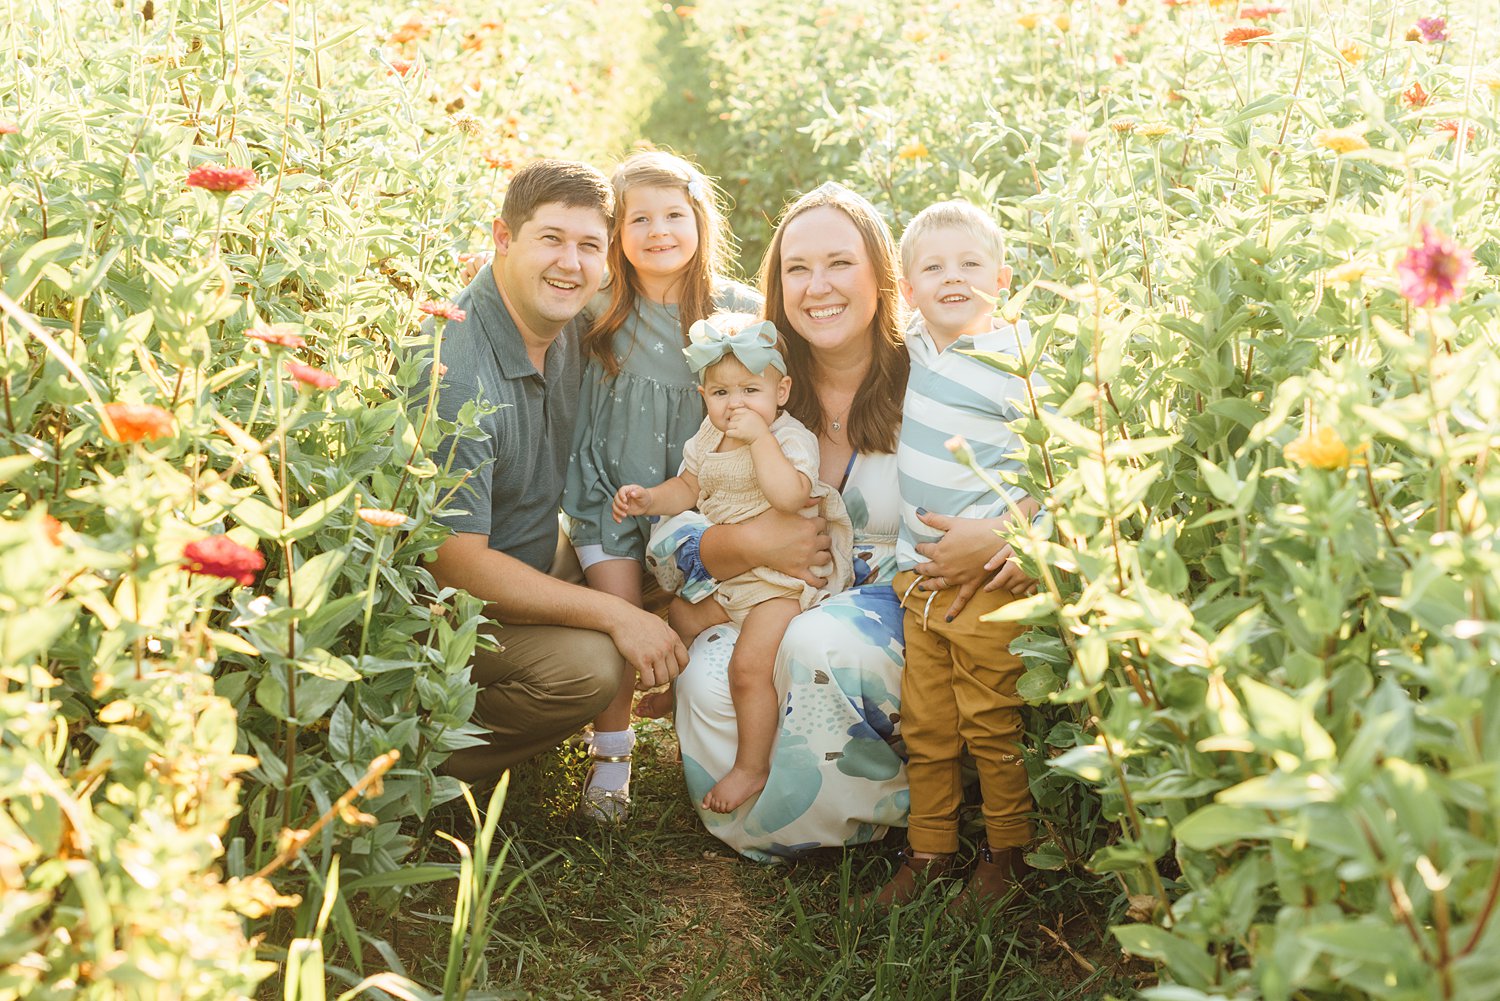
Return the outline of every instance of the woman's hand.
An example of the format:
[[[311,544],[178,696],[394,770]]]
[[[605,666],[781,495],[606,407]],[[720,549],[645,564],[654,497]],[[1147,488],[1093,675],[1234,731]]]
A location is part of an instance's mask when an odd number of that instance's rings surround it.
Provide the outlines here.
[[[986,562],[995,555],[1001,543],[995,533],[1006,519],[982,519],[962,518],[928,512],[918,512],[918,518],[928,527],[945,533],[938,541],[918,544],[915,548],[927,561],[916,566],[914,571],[928,578],[920,586],[921,590],[934,591],[979,580],[984,574]]]
[[[751,520],[733,525],[712,526],[705,531],[700,541],[700,556],[706,569],[718,580],[724,580],[757,566],[766,566],[819,587],[827,584],[827,577],[814,572],[832,565],[831,542],[825,518],[786,513],[771,509]]]
[[[923,523],[945,533],[937,542],[917,544],[916,550],[928,560],[913,569],[928,578],[920,583],[919,588],[926,591],[938,591],[955,585],[959,589],[944,615],[949,622],[956,617],[982,585],[985,591],[1004,590],[1017,596],[1035,590],[1037,584],[1023,572],[1013,558],[1015,553],[1009,544],[1000,544],[995,533],[1011,519],[1009,515],[993,519],[969,519],[923,512],[917,515]],[[1024,501],[1017,505],[1028,518],[1037,507],[1034,502]]]

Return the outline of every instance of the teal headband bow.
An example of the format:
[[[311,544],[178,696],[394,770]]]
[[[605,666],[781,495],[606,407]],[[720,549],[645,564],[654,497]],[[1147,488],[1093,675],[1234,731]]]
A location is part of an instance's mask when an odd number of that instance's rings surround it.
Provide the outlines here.
[[[777,348],[778,335],[774,324],[766,320],[750,324],[733,334],[724,333],[704,319],[693,323],[689,331],[689,344],[683,349],[689,365],[694,372],[700,373],[730,353],[750,372],[758,374],[773,366],[784,375],[788,372],[786,363]]]

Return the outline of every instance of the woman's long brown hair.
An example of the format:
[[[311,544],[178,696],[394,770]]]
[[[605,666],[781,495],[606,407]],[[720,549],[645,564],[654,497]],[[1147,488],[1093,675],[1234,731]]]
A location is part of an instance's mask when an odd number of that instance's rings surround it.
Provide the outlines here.
[[[847,422],[849,443],[857,452],[888,453],[896,451],[903,399],[910,367],[902,333],[903,313],[898,291],[894,241],[886,224],[870,201],[841,184],[830,181],[802,195],[787,208],[775,230],[761,268],[761,286],[765,296],[765,316],[776,324],[785,341],[792,386],[786,410],[816,434],[825,432],[827,419],[814,388],[815,373],[811,349],[793,327],[786,310],[782,277],[782,238],[789,222],[814,208],[829,207],[842,211],[860,232],[877,281],[878,296],[871,328],[872,364],[854,398]]]
[[[635,269],[625,257],[620,234],[626,222],[625,193],[636,187],[662,187],[683,190],[693,211],[698,235],[698,248],[683,274],[677,306],[685,346],[690,325],[714,312],[713,289],[716,277],[724,273],[724,262],[729,250],[730,239],[713,183],[685,159],[664,150],[648,149],[633,153],[618,165],[611,177],[615,198],[615,210],[606,262],[610,275],[608,304],[586,332],[581,343],[586,357],[598,362],[608,377],[619,373],[621,359],[614,354],[615,333],[630,320],[637,307],[637,297],[643,295]]]

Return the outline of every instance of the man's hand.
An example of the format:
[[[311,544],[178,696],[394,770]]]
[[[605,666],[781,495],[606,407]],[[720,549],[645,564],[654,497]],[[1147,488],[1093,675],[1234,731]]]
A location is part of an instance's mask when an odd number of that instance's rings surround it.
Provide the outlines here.
[[[636,484],[629,484],[620,488],[613,499],[611,507],[611,513],[615,523],[621,523],[625,517],[646,515],[649,511],[651,500],[651,493],[649,489]]]
[[[688,660],[687,651],[677,634],[658,616],[625,604],[618,619],[607,632],[617,649],[637,675],[637,690],[645,690],[670,682],[683,670]]]
[[[762,416],[747,407],[741,407],[730,411],[724,431],[726,436],[748,444],[753,444],[769,432],[769,426]]]

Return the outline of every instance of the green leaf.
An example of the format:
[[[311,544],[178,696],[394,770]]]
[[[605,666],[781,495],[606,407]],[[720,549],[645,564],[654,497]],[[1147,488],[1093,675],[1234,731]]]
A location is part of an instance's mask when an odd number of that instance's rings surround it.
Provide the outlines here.
[[[293,521],[289,523],[283,537],[293,541],[303,538],[320,528],[335,511],[341,507],[353,492],[357,484],[351,482],[330,496],[306,509]]]
[[[1124,950],[1134,955],[1156,960],[1166,966],[1174,979],[1189,987],[1205,988],[1211,986],[1214,980],[1215,966],[1212,958],[1204,947],[1163,929],[1151,925],[1134,924],[1111,927],[1111,931]]]
[[[457,869],[452,866],[436,864],[406,865],[398,869],[373,873],[353,880],[344,885],[344,892],[351,894],[359,891],[379,888],[402,887],[429,883],[457,878],[458,874]]]

